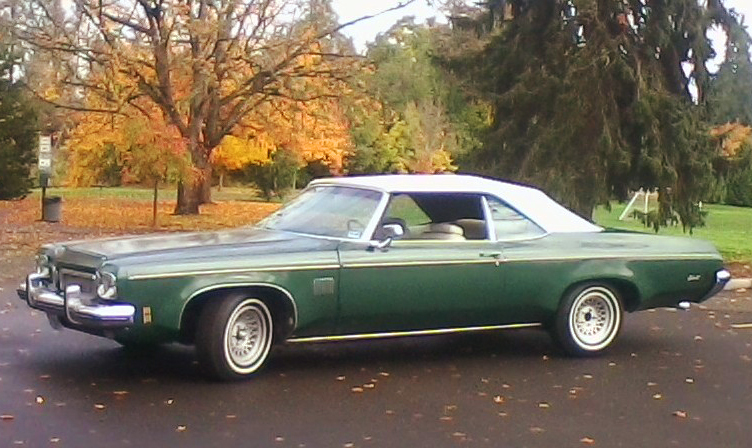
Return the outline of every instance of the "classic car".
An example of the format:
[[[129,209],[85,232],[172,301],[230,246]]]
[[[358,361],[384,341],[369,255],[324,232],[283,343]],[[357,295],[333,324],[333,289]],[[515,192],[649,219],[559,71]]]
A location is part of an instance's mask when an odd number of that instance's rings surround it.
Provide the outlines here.
[[[316,179],[294,199],[256,225],[226,231],[132,237],[51,244],[39,249],[36,269],[17,292],[32,308],[44,311],[53,325],[111,338],[126,346],[177,342],[195,345],[200,367],[212,377],[225,380],[249,377],[263,366],[274,344],[353,340],[533,327],[546,328],[567,355],[584,356],[599,354],[612,344],[621,329],[624,313],[659,307],[688,307],[690,302],[702,302],[718,292],[731,277],[713,245],[694,239],[606,230],[576,215],[538,189],[469,175],[385,175]]]

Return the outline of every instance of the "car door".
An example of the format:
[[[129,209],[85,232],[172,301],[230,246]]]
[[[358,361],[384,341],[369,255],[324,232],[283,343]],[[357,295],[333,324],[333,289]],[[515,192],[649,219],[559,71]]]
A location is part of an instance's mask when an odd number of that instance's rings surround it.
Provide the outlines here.
[[[460,197],[448,193],[442,198],[430,198],[423,192],[420,200],[429,206],[429,215],[417,207],[410,193],[393,195],[381,221],[382,223],[397,222],[405,224],[408,232],[403,239],[397,239],[383,249],[375,248],[363,242],[342,242],[339,248],[341,269],[339,295],[338,334],[351,334],[440,329],[499,324],[514,318],[504,314],[504,277],[499,246],[483,228],[487,225],[485,200],[482,195],[466,194]],[[462,235],[452,233],[460,224],[464,225]],[[475,224],[472,239],[468,231]]]
[[[486,199],[494,237],[503,257],[502,268],[507,281],[505,285],[505,309],[516,317],[519,322],[539,322],[552,314],[556,308],[556,303],[551,300],[552,292],[561,287],[559,278],[563,277],[562,271],[569,269],[568,262],[555,259],[555,253],[562,253],[563,248],[556,249],[550,245],[550,236],[537,224],[502,200],[493,196],[487,196]]]

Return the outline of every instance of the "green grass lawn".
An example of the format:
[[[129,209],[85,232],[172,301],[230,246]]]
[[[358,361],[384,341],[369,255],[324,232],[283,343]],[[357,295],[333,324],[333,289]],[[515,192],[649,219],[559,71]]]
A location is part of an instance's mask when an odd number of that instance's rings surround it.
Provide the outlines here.
[[[47,189],[47,195],[53,195],[65,198],[119,199],[150,202],[153,198],[153,189],[141,187],[53,187]],[[260,196],[257,189],[250,187],[223,187],[220,192],[215,186],[212,190],[212,200],[217,201],[265,201]],[[158,200],[176,200],[176,187],[172,186],[158,189]],[[32,196],[38,197],[41,193],[41,189],[33,189]]]
[[[709,204],[705,206],[708,213],[706,227],[694,228],[692,236],[684,232],[681,226],[662,228],[658,234],[668,235],[689,236],[703,239],[713,242],[727,261],[752,262],[752,208]],[[596,223],[604,227],[649,232],[654,232],[649,228],[644,227],[641,222],[629,217],[619,222],[618,218],[627,204],[613,202],[610,213],[605,207],[598,207],[593,215]]]

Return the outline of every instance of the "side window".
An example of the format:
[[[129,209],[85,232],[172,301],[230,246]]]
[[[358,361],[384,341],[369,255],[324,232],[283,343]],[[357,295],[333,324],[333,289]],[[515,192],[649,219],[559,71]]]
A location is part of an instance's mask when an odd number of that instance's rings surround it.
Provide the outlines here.
[[[427,224],[432,221],[429,217],[416,203],[408,194],[395,194],[391,199],[384,216],[383,222],[386,223],[390,221],[401,221],[408,227]]]
[[[497,198],[490,196],[486,198],[488,203],[495,230],[497,240],[530,238],[542,235],[545,233],[540,227],[502,201]]]
[[[482,195],[470,193],[444,192],[410,192],[408,193],[393,193],[380,224],[401,224],[406,232],[400,239],[419,240],[444,240],[449,241],[482,240],[488,239],[488,235],[482,202]],[[379,239],[382,235],[379,227],[374,234],[374,239]]]

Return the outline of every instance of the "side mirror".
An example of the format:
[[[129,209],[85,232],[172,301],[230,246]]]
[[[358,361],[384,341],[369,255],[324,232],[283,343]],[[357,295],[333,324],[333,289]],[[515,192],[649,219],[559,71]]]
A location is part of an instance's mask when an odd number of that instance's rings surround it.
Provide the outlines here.
[[[397,239],[405,235],[405,229],[401,224],[395,223],[388,223],[390,224],[385,224],[381,227],[384,235],[387,238]]]
[[[383,250],[390,246],[394,239],[397,239],[405,235],[405,229],[401,224],[395,223],[389,223],[381,226],[377,233],[379,235],[380,239],[370,241],[369,250],[379,249]]]

